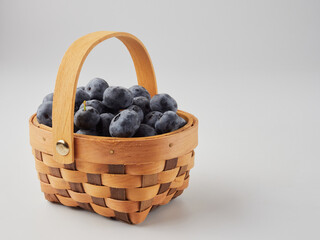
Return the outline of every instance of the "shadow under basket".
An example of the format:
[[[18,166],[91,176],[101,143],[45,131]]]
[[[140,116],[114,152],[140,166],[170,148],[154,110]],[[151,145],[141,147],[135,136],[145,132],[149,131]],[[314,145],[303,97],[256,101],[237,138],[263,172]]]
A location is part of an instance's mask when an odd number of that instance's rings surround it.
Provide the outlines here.
[[[144,221],[151,209],[166,204],[183,193],[189,182],[190,176],[190,170],[194,165],[194,150],[198,143],[198,119],[190,114],[179,110],[177,113],[188,122],[185,126],[173,132],[150,137],[128,138],[103,137],[73,134],[73,114],[75,93],[80,70],[85,58],[95,45],[111,37],[115,37],[121,40],[127,47],[134,61],[138,79],[138,83],[146,88],[152,96],[157,93],[155,78],[150,58],[141,42],[130,34],[113,32],[95,32],[87,35],[79,39],[68,49],[60,66],[57,78],[53,103],[53,129],[38,123],[34,113],[29,120],[30,140],[42,191],[48,201],[62,204],[71,207],[79,207],[99,214],[103,216],[117,219],[132,224],[137,224]],[[65,139],[69,153],[60,156],[56,146],[59,139]]]

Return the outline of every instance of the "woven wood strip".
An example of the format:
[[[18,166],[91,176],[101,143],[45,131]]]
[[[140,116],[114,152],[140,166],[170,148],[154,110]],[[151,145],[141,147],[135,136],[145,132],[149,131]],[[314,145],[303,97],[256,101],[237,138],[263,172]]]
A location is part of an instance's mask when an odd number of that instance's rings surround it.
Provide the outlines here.
[[[48,194],[56,194],[57,192],[58,191],[49,184],[42,182],[40,182],[41,191]]]
[[[103,185],[116,188],[130,188],[141,187],[141,176],[135,176],[124,174],[103,174],[101,175],[102,183]]]
[[[44,193],[46,199],[51,202],[60,203],[58,199],[54,194],[50,194]]]
[[[165,161],[158,161],[160,162],[146,164],[132,165],[126,165],[126,173],[132,175],[148,175],[160,173],[162,171],[163,171],[165,165]]]
[[[107,198],[106,200],[105,198],[106,204],[107,206],[112,209],[116,211],[126,213],[130,213],[139,211],[140,205],[138,201],[137,202],[133,201],[129,201],[117,200],[111,198]]]
[[[62,178],[62,176],[59,168],[56,168],[48,167],[49,169],[50,175],[60,178]]]
[[[60,168],[64,168],[64,165],[56,162],[56,161],[53,160],[53,156],[45,153],[42,153],[43,161],[48,167]]]
[[[130,219],[133,224],[138,224],[144,221],[151,209],[151,207],[150,207],[145,210],[141,212],[137,212],[131,213],[128,214]]]
[[[141,186],[143,187],[147,187],[152,186],[157,184],[158,176],[158,174],[154,174],[150,175],[143,175],[141,181]]]
[[[178,192],[179,190],[183,190],[187,188],[189,184],[189,178],[186,179],[185,178],[183,184],[179,187],[177,188]]]
[[[185,174],[186,170],[187,172],[188,165],[186,165],[181,167],[180,168],[180,169],[177,175],[177,176],[181,176],[181,175]]]
[[[191,160],[192,156],[194,155],[193,151],[189,153],[178,158],[177,165],[177,166],[181,166],[179,167],[183,166],[188,165]]]
[[[88,183],[101,186],[102,184],[101,175],[99,174],[95,174],[87,173],[87,181]]]
[[[87,176],[87,174],[79,171],[74,171],[61,168],[60,170],[61,172],[62,177],[65,181],[77,183],[87,182],[88,181]]]
[[[83,183],[83,187],[86,193],[94,197],[99,198],[107,198],[111,197],[111,195],[110,188],[105,186],[100,186],[94,185],[87,183]]]
[[[173,188],[169,189],[168,195],[174,194],[177,190],[177,188]]]
[[[165,164],[164,171],[170,170],[175,168],[177,165],[178,158],[174,158],[172,159],[166,160]]]
[[[158,205],[163,202],[167,195],[169,190],[166,190],[166,191],[155,196],[155,198],[153,200],[152,205]]]
[[[172,194],[165,197],[165,199],[158,205],[164,205],[168,204],[171,200],[173,198],[174,194]]]
[[[137,201],[143,201],[148,200],[154,198],[157,194],[159,190],[160,184],[159,184],[148,187],[140,188],[134,188],[128,189],[126,190],[127,198],[128,200]]]
[[[176,191],[176,192],[173,197],[174,198],[175,198],[179,196],[183,193],[183,190],[180,190]]]
[[[38,172],[38,175],[40,182],[48,183],[49,184],[50,183],[46,174],[45,174]]]
[[[56,196],[60,202],[61,203],[64,205],[72,207],[76,207],[79,206],[78,203],[71,198],[67,197],[59,196],[61,195],[56,195]]]
[[[92,198],[92,202],[97,205],[102,207],[106,207],[105,201],[104,198],[102,198],[90,197]]]
[[[188,163],[187,171],[188,171],[194,167],[194,158],[191,158],[191,161],[189,165]]]
[[[115,217],[116,219],[130,224],[131,222],[128,214],[126,213],[115,211]]]
[[[113,199],[122,200],[126,200],[126,189],[124,188],[110,188],[111,198]]]
[[[107,164],[99,164],[87,162],[77,162],[77,170],[78,170],[82,172],[95,174],[108,173],[109,171],[109,165]]]
[[[180,176],[175,178],[175,180],[171,183],[170,188],[178,188],[183,185],[184,179],[184,175],[186,174],[184,174]]]
[[[47,175],[51,185],[53,185],[51,186],[57,189],[70,189],[69,183],[65,181],[63,180],[65,179],[55,177],[50,175]]]
[[[70,196],[67,190],[65,189],[56,189],[58,195],[60,195],[66,197],[70,197]]]
[[[91,203],[92,201],[91,196],[85,193],[81,193],[75,192],[71,190],[68,190],[68,192],[73,200],[78,201],[76,202],[87,203]]]
[[[115,217],[115,213],[114,210],[113,210],[109,208],[100,206],[93,203],[91,203],[91,206],[95,212],[103,216],[108,217]]]
[[[41,161],[37,159],[35,161],[35,167],[37,171],[37,172],[45,174],[50,174],[50,171],[48,166],[46,165]]]
[[[34,154],[35,158],[41,161],[43,161],[42,158],[42,153],[40,151],[36,150],[34,150]]]
[[[90,204],[88,203],[77,202],[78,206],[84,209],[89,211],[93,211],[93,210]]]
[[[145,211],[147,209],[152,207],[153,199],[148,199],[150,200],[141,201],[140,203],[140,207],[139,212]]]
[[[176,177],[180,169],[179,167],[175,168],[170,170],[164,171],[158,174],[158,183],[165,183],[172,182]]]
[[[71,190],[75,192],[84,193],[84,191],[82,183],[77,183],[69,182],[70,188]]]
[[[45,199],[46,199],[51,202],[56,203],[60,203],[58,199],[54,194],[50,194],[44,193]]]
[[[126,172],[126,166],[122,164],[118,165],[120,164],[110,164],[108,165],[109,169],[109,173],[112,174],[125,174]]]

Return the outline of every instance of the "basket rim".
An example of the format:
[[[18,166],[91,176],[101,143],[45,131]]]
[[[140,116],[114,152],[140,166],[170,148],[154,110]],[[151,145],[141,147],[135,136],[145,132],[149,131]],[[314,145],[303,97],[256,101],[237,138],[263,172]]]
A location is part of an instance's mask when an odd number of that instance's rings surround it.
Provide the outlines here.
[[[198,119],[193,115],[178,109],[177,114],[182,117],[188,122],[185,126],[173,132],[148,137],[126,138],[122,138],[95,136],[78,134],[74,134],[74,140],[77,147],[75,150],[75,160],[79,161],[106,164],[139,164],[150,163],[157,161],[174,158],[184,155],[193,150],[198,145]],[[36,119],[36,113],[29,118],[30,138],[31,147],[53,156],[52,133],[52,128],[38,123]],[[118,154],[111,154],[110,149]],[[133,149],[135,149],[135,154],[132,154]]]

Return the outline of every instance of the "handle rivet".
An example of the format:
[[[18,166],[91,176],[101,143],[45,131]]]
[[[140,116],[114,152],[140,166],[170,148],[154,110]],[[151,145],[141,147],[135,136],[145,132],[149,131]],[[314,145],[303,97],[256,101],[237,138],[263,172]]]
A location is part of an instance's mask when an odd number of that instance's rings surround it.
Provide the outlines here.
[[[170,142],[169,147],[172,147],[173,145],[173,143],[171,143]]]
[[[70,151],[69,148],[68,144],[64,140],[61,140],[57,141],[56,145],[56,149],[59,154],[63,156],[67,155],[69,152]]]
[[[114,154],[114,150],[110,150],[110,154]]]

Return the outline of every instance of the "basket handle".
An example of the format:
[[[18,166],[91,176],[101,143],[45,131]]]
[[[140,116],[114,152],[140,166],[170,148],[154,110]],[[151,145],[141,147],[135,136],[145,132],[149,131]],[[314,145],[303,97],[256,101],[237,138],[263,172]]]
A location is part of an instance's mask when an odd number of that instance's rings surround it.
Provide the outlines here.
[[[142,42],[132,35],[123,32],[100,31],[85,35],[74,42],[66,52],[61,62],[58,72],[55,87],[53,101],[53,154],[54,161],[64,164],[70,164],[74,162],[74,136],[73,132],[74,128],[73,119],[74,121],[74,112],[75,96],[79,75],[83,64],[87,56],[94,47],[101,42],[110,38],[115,37],[122,41],[130,53],[133,60],[137,76],[138,84],[146,88],[153,97],[157,92],[157,87],[155,75],[152,63],[148,53]]]

